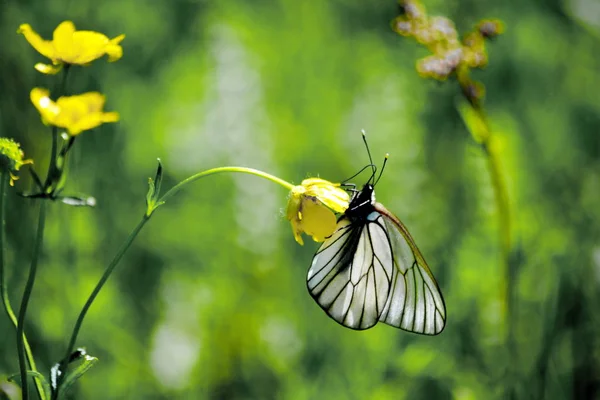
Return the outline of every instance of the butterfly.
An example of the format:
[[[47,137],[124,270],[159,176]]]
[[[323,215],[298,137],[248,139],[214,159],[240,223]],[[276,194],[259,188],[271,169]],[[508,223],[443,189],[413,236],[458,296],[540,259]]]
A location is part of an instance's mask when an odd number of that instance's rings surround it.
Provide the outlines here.
[[[338,220],[335,232],[318,248],[308,272],[307,285],[310,294],[328,315],[343,326],[357,330],[372,328],[379,321],[404,330],[425,335],[437,335],[444,329],[446,318],[445,304],[439,287],[424,258],[404,224],[380,203],[376,202],[374,187],[377,182],[374,178],[376,169],[371,161],[374,173],[359,192],[355,188],[348,208]]]

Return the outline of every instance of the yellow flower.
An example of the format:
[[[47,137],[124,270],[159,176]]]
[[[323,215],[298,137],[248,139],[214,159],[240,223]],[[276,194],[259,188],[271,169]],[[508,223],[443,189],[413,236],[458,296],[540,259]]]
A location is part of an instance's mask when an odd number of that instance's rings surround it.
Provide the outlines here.
[[[123,53],[123,48],[118,44],[126,37],[122,34],[111,40],[103,34],[92,31],[76,31],[73,22],[69,21],[63,21],[54,31],[53,36],[53,40],[49,41],[43,39],[33,30],[29,24],[22,24],[17,31],[25,36],[26,40],[41,54],[51,60],[53,65],[39,63],[34,66],[40,72],[46,74],[57,74],[64,64],[77,65],[87,65],[93,61],[107,54],[109,62],[114,62],[121,58]]]
[[[79,95],[61,97],[55,102],[50,99],[48,90],[40,88],[33,88],[30,94],[31,101],[40,113],[44,122],[48,124],[67,129],[68,133],[72,136],[77,135],[83,131],[92,129],[106,122],[115,122],[119,120],[119,114],[116,112],[103,112],[103,108],[105,101],[105,96],[97,92],[90,92]]]
[[[291,190],[287,208],[287,218],[291,223],[295,239],[299,244],[303,245],[302,233],[308,234],[317,242],[322,242],[335,231],[336,223],[336,218],[334,213],[342,213],[347,209],[349,202],[349,197],[348,193],[341,189],[339,184],[335,184],[325,180],[317,178],[312,178],[302,181],[301,185],[295,186]]]
[[[20,145],[11,139],[5,138],[0,138],[0,173],[8,172],[10,175],[10,185],[14,186],[14,181],[19,178],[15,174],[19,171],[20,167],[26,164],[32,164],[33,160],[23,160],[24,154],[20,147]]]

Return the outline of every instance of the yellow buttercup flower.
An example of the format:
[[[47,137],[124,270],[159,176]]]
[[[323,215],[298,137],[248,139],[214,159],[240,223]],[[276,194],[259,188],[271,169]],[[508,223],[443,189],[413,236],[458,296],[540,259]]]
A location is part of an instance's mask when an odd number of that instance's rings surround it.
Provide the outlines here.
[[[48,41],[41,38],[32,28],[29,24],[22,24],[17,31],[25,36],[26,39],[38,52],[52,61],[52,65],[39,63],[34,66],[40,72],[46,74],[57,74],[64,64],[75,65],[87,65],[93,61],[107,54],[109,62],[114,62],[121,58],[123,54],[123,50],[119,43],[126,37],[123,34],[111,39],[103,34],[92,31],[76,31],[73,22],[69,21],[63,21],[54,31],[53,36],[53,40]]]
[[[287,208],[287,218],[291,223],[295,239],[299,244],[303,245],[302,233],[308,234],[317,242],[322,242],[335,231],[336,223],[335,213],[341,213],[345,211],[349,204],[349,196],[347,192],[340,188],[340,184],[335,184],[323,179],[315,178],[310,178],[302,181],[301,185],[294,186],[291,190]]]
[[[0,173],[4,173],[8,172],[10,175],[10,185],[14,186],[14,181],[18,179],[17,172],[19,171],[20,167],[26,164],[32,164],[34,161],[24,159],[24,154],[20,147],[20,145],[11,139],[5,138],[0,138]]]
[[[92,129],[106,122],[115,122],[119,120],[119,114],[116,112],[103,112],[105,100],[105,96],[97,92],[90,92],[79,95],[61,97],[55,102],[50,99],[48,90],[40,88],[33,88],[30,94],[31,101],[40,113],[44,122],[48,124],[66,129],[69,135],[74,136],[86,130]]]

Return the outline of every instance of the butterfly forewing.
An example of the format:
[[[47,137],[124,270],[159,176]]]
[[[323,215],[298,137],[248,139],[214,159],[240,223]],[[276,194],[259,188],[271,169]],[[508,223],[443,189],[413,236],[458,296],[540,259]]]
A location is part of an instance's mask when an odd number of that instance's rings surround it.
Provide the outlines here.
[[[382,216],[394,255],[394,266],[390,293],[383,311],[379,319],[389,325],[413,332],[430,335],[437,335],[444,329],[446,317],[445,304],[439,288],[422,255],[404,225],[380,203],[376,203],[374,207]]]
[[[308,288],[312,296],[327,313],[331,317],[341,324],[353,329],[368,329],[377,323],[388,299],[394,267],[391,244],[387,237],[386,230],[382,215],[374,211],[363,220],[351,222],[347,217],[342,217],[334,234],[324,242],[314,257],[308,276]]]

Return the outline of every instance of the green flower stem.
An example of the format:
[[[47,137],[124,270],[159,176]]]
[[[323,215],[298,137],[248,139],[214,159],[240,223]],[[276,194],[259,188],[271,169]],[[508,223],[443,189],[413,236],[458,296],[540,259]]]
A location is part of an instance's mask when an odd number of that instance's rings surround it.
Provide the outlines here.
[[[51,187],[57,172],[58,139],[59,137],[58,133],[58,129],[56,126],[52,126],[51,136],[52,140],[51,155],[50,157],[48,170],[44,186],[44,190],[46,191],[50,190],[50,194],[56,189]],[[70,65],[66,64],[64,67],[61,81],[58,87],[57,94],[59,97],[65,94],[67,80]]]
[[[507,338],[507,350],[511,364],[516,362],[515,341],[515,335],[513,319],[515,307],[516,267],[511,263],[512,245],[510,206],[506,183],[501,171],[500,155],[493,145],[493,134],[480,102],[472,102],[458,107],[474,139],[481,144],[485,154],[499,218],[499,239],[502,258],[502,272],[504,276],[501,283],[500,292],[503,300],[502,304]],[[514,393],[514,388],[507,385],[507,398],[511,398]],[[467,93],[465,85],[468,81],[463,85],[463,93]]]
[[[502,257],[502,268],[504,277],[500,291],[503,300],[505,320],[505,326],[507,337],[507,350],[509,357],[507,369],[511,371],[511,365],[517,364],[517,357],[515,349],[515,327],[513,322],[515,306],[515,302],[516,272],[511,264],[511,226],[509,200],[505,181],[500,169],[500,161],[498,153],[490,143],[491,134],[486,141],[482,142],[484,151],[487,156],[487,162],[491,180],[495,196],[499,219],[499,238]],[[512,383],[505,387],[507,398],[514,398],[515,388]],[[481,116],[488,131],[489,127],[481,109],[475,109]],[[514,378],[508,378],[512,382]]]
[[[52,398],[57,399],[61,383],[66,375],[68,365],[68,361],[73,350],[84,319],[93,302],[109,278],[115,268],[132,243],[146,223],[149,221],[150,216],[144,215],[142,219],[130,234],[106,269],[104,273],[84,305],[75,323],[67,348],[64,358],[61,361],[60,369],[61,373],[58,379],[57,387]]]
[[[8,173],[0,173],[0,294],[6,312],[16,329],[18,325],[17,318],[12,308],[8,295],[7,280],[5,274],[5,259],[4,244],[5,212],[6,203],[5,198],[7,184],[10,178]],[[27,359],[30,371],[38,372],[29,343],[24,333],[23,336],[23,340]],[[34,381],[36,386],[36,389],[41,400],[46,400],[41,381],[37,377]]]
[[[51,150],[51,154],[49,162],[48,170],[44,187],[45,191],[49,190],[53,176],[54,176],[56,168],[56,158],[58,146],[58,130],[56,126],[52,126],[51,137],[52,141]]]
[[[501,292],[505,304],[504,314],[506,317],[508,342],[508,351],[512,358],[511,362],[517,362],[514,359],[514,339],[515,337],[513,319],[515,303],[514,291],[516,286],[515,280],[516,276],[510,261],[512,251],[511,246],[511,223],[509,199],[505,181],[500,169],[500,161],[498,153],[490,143],[491,134],[486,141],[482,142],[484,151],[487,156],[487,162],[491,180],[495,196],[499,219],[499,238],[502,255],[502,260],[504,277]],[[477,110],[481,115],[483,121],[486,121],[481,110]],[[489,126],[486,122],[485,125],[489,131]]]
[[[505,310],[509,326],[508,332],[510,341],[513,335],[511,322],[513,307],[513,297],[512,292],[515,286],[513,281],[514,277],[510,267],[511,245],[511,224],[509,199],[505,181],[500,169],[500,158],[498,153],[491,143],[493,135],[483,109],[479,104],[471,105],[471,106],[481,124],[480,128],[483,134],[479,135],[483,149],[487,159],[488,168],[492,185],[494,190],[494,195],[499,218],[499,238],[505,277],[501,291],[506,309]]]
[[[288,182],[267,173],[255,169],[242,167],[227,166],[225,167],[220,167],[207,170],[193,175],[177,184],[163,195],[159,202],[165,202],[180,190],[186,185],[204,177],[220,173],[231,172],[244,173],[258,176],[264,178],[280,185],[291,191],[294,185]]]
[[[25,361],[26,355],[24,328],[24,324],[27,308],[35,280],[37,269],[38,260],[42,245],[46,218],[46,201],[40,202],[40,209],[38,223],[38,229],[36,237],[28,279],[25,288],[22,299],[17,322],[17,347],[19,355],[19,363],[22,388],[22,400],[29,400],[27,380],[27,366]],[[52,127],[52,145],[49,166],[44,187],[46,191],[50,190],[50,193],[55,189],[49,190],[57,172],[58,138],[58,131],[56,127]],[[65,92],[69,68],[66,66],[59,86],[58,95],[62,96]],[[36,382],[36,387],[39,393],[39,388]]]
[[[68,367],[68,360],[75,347],[75,344],[84,319],[93,302],[123,256],[147,222],[149,221],[153,211],[182,189],[186,185],[207,176],[220,173],[231,172],[244,173],[258,176],[264,178],[280,185],[289,190],[293,188],[292,184],[267,173],[251,168],[227,166],[229,167],[220,167],[207,170],[191,176],[176,185],[166,192],[149,213],[144,214],[142,219],[130,234],[113,259],[105,271],[100,280],[87,300],[78,317],[70,338],[65,355],[61,362],[60,369],[61,373],[58,379],[57,389],[54,393],[52,399],[58,399],[60,385],[66,374]]]
[[[29,301],[35,280],[38,260],[42,245],[43,239],[46,216],[46,201],[41,201],[40,207],[37,232],[35,241],[28,279],[24,291],[18,317],[17,330],[17,346],[19,357],[20,374],[22,386],[22,400],[29,400],[27,380],[27,365],[25,359],[24,328],[24,322]]]

